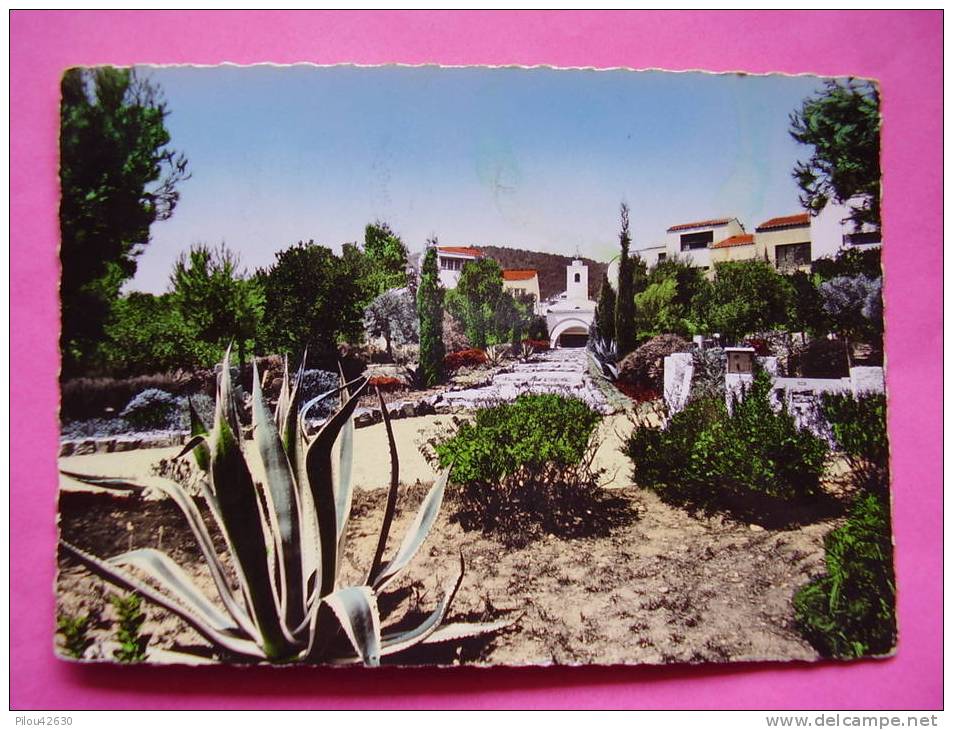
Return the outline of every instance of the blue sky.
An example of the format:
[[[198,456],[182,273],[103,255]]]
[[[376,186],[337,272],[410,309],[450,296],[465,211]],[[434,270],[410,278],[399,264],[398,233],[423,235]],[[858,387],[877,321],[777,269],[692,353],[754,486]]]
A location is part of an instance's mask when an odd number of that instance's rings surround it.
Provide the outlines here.
[[[276,251],[309,238],[338,250],[343,242],[362,240],[364,225],[377,219],[388,222],[413,252],[422,249],[428,236],[437,235],[442,244],[504,245],[608,260],[617,250],[619,202],[630,204],[635,249],[662,242],[668,225],[713,217],[738,216],[749,230],[765,219],[800,211],[791,169],[810,152],[788,137],[788,115],[823,84],[818,78],[651,72],[534,69],[263,66],[142,68],[139,72],[161,85],[170,111],[167,123],[173,147],[188,156],[192,178],[180,185],[181,199],[172,219],[156,224],[129,289],[165,292],[173,261],[193,243],[226,244],[238,253],[249,270],[272,263]]]

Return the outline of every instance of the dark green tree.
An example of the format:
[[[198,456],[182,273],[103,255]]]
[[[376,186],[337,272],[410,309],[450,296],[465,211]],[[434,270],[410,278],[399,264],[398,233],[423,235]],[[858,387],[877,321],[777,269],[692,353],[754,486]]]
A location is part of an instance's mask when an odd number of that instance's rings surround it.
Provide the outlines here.
[[[407,286],[407,273],[408,251],[400,237],[391,230],[386,222],[377,221],[366,226],[364,240],[364,253],[368,260],[368,284],[374,298],[388,290]]]
[[[693,305],[694,318],[708,331],[720,333],[727,343],[737,342],[746,335],[786,325],[792,293],[789,283],[769,264],[760,260],[743,261],[719,263],[715,265],[714,276],[709,286],[702,289],[696,296]]]
[[[171,300],[196,340],[209,346],[213,352],[220,352],[230,344],[236,349],[240,363],[244,364],[249,349],[254,347],[254,343],[263,312],[263,297],[257,281],[248,279],[241,268],[238,255],[229,250],[224,243],[219,248],[213,249],[203,244],[194,245],[176,261],[170,279]]]
[[[813,336],[820,336],[830,331],[833,326],[829,316],[824,310],[821,295],[817,288],[813,277],[802,271],[797,271],[785,277],[791,288],[791,297],[788,324],[788,329],[793,332],[805,332]]]
[[[503,289],[502,272],[498,263],[489,257],[465,262],[457,286],[446,295],[446,305],[449,312],[463,323],[467,336],[473,347],[482,349],[508,339],[510,328],[503,324],[512,313],[512,298]]]
[[[822,257],[812,262],[811,271],[816,283],[827,281],[836,277],[845,276],[853,277],[861,274],[873,279],[880,277],[882,273],[880,249],[860,250],[853,247],[839,251],[834,257]]]
[[[419,319],[419,378],[424,386],[431,387],[440,381],[445,351],[442,335],[444,291],[439,281],[437,257],[437,239],[433,238],[428,241],[428,247],[424,256],[420,280],[417,291],[417,311]]]
[[[615,320],[615,332],[619,356],[623,357],[634,349],[637,341],[636,336],[634,304],[633,277],[634,264],[629,255],[631,240],[629,226],[629,209],[627,204],[622,203],[620,208],[621,226],[619,237],[620,245],[618,290],[617,294]]]
[[[880,121],[879,92],[873,82],[850,78],[845,81],[829,80],[822,91],[804,100],[802,107],[790,116],[790,134],[797,142],[814,147],[809,160],[796,163],[793,175],[802,191],[801,202],[809,211],[818,212],[830,199],[841,204],[856,196],[862,196],[863,202],[851,206],[851,217],[857,230],[865,223],[880,227]]]
[[[262,322],[262,339],[270,351],[298,355],[307,348],[312,355],[319,356],[334,352],[339,338],[353,339],[360,336],[363,326],[363,310],[366,294],[359,276],[364,258],[359,249],[351,244],[345,245],[340,258],[329,248],[310,242],[297,244],[276,253],[276,263],[267,269],[258,271],[257,276],[264,294],[264,314]]]
[[[146,293],[133,292],[114,302],[111,319],[106,327],[106,339],[100,347],[100,358],[107,371],[117,376],[127,376],[171,371],[176,369],[207,366],[221,358],[221,350],[207,346],[197,340],[192,329],[187,325],[173,299],[172,293],[159,296]]]
[[[595,335],[608,342],[616,341],[615,332],[616,293],[609,281],[608,276],[604,272],[594,318],[595,324]]]
[[[186,158],[168,147],[171,138],[164,123],[168,113],[157,86],[137,76],[133,70],[104,67],[93,69],[68,69],[61,80],[60,139],[60,214],[62,279],[60,287],[62,308],[61,348],[64,378],[88,368],[98,345],[103,339],[112,304],[118,299],[121,285],[136,273],[136,259],[150,239],[151,223],[171,217],[179,199],[178,185],[188,177]]]

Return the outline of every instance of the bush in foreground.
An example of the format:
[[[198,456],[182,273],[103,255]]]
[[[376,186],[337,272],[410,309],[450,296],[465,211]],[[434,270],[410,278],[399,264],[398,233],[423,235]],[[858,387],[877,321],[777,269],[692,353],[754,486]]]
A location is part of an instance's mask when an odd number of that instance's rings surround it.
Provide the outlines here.
[[[886,497],[888,484],[888,446],[886,424],[886,397],[882,394],[867,394],[856,398],[851,394],[824,394],[821,405],[822,414],[830,425],[837,446],[847,457],[855,484],[859,489],[876,492]]]
[[[651,488],[671,503],[714,511],[724,510],[739,518],[759,522],[789,519],[790,505],[810,503],[821,495],[820,481],[828,451],[825,443],[809,432],[798,429],[793,418],[784,407],[776,412],[770,402],[771,377],[761,371],[743,399],[730,414],[723,399],[707,397],[691,401],[684,410],[670,418],[666,426],[653,425],[644,419],[637,424],[626,445],[627,452],[633,463],[635,481],[642,486]]]
[[[825,540],[827,574],[802,587],[794,597],[795,614],[798,627],[811,644],[823,655],[845,659],[890,653],[896,642],[895,592],[889,512],[882,497],[872,494],[864,494],[856,501],[846,524],[828,534]]]
[[[500,534],[505,541],[515,543],[542,533],[572,533],[583,521],[596,519],[585,512],[595,504],[597,487],[595,477],[589,469],[593,447],[592,435],[601,417],[581,401],[555,394],[524,395],[511,402],[478,411],[474,422],[463,423],[453,436],[434,446],[441,467],[453,466],[451,479],[457,486],[459,508],[456,516],[465,529],[479,529]]]

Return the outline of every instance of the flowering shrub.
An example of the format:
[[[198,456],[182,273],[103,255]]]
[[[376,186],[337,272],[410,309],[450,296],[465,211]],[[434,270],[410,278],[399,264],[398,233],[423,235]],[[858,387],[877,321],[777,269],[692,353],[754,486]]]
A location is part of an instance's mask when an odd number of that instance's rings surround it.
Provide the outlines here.
[[[369,384],[371,388],[376,388],[383,392],[393,392],[405,389],[407,385],[398,378],[387,376],[377,376],[369,378]]]
[[[471,367],[481,366],[487,362],[487,354],[482,350],[473,348],[450,353],[445,356],[443,363],[445,370],[452,371],[466,366]]]

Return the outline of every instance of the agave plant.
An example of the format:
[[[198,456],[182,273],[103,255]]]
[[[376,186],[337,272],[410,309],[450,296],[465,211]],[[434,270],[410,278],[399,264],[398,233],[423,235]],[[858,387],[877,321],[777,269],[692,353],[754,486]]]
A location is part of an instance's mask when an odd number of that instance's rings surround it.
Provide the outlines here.
[[[618,352],[616,342],[600,337],[590,338],[589,345],[587,349],[590,357],[604,377],[610,381],[614,381],[618,378],[619,370],[617,365],[618,359]]]
[[[528,362],[536,355],[536,349],[531,343],[523,342],[520,346],[518,353],[519,359],[523,362]]]
[[[487,364],[495,367],[502,364],[510,347],[509,345],[501,344],[488,346],[485,351]]]
[[[244,661],[379,664],[381,658],[418,644],[461,639],[501,628],[511,622],[442,625],[465,573],[463,559],[436,606],[419,625],[406,631],[383,628],[378,601],[415,556],[438,515],[450,471],[443,472],[425,497],[403,540],[389,561],[384,559],[396,504],[399,462],[389,417],[378,392],[390,447],[391,481],[377,546],[363,585],[339,586],[340,563],[352,499],[353,411],[369,384],[365,378],[345,382],[342,372],[340,387],[301,405],[299,390],[302,368],[291,385],[287,365],[274,417],[265,404],[257,369],[253,376],[251,440],[244,440],[226,356],[218,386],[213,428],[209,434],[192,408],[193,437],[178,456],[195,449],[198,464],[207,471],[208,479],[202,483],[202,495],[226,544],[228,565],[216,552],[209,528],[195,500],[173,481],[154,477],[140,482],[70,473],[66,475],[90,484],[126,488],[156,488],[172,499],[184,514],[213,579],[220,604],[203,594],[186,571],[166,554],[154,549],[138,549],[104,560],[61,540],[64,550],[102,578],[174,613],[206,639],[221,657]],[[306,414],[317,402],[340,394],[340,406],[312,437],[307,434]],[[229,582],[230,574],[237,580],[237,591]],[[332,470],[337,443],[337,468]]]

